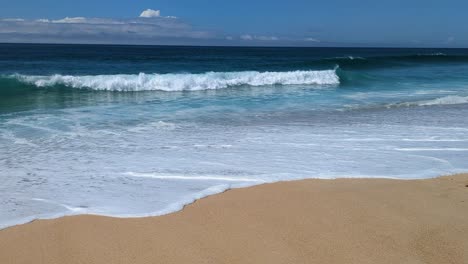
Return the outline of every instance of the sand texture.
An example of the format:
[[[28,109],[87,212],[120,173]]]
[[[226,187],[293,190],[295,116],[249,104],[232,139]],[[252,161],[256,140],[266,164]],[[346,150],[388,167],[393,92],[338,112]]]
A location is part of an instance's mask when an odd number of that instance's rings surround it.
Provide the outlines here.
[[[0,231],[0,264],[92,264],[189,263],[262,263],[379,264],[468,263],[468,178],[468,174],[423,180],[355,179],[321,180],[307,180],[269,184],[248,188],[232,190],[197,201],[179,212],[159,217],[121,219],[89,215],[68,217],[52,220],[43,220],[5,229]]]

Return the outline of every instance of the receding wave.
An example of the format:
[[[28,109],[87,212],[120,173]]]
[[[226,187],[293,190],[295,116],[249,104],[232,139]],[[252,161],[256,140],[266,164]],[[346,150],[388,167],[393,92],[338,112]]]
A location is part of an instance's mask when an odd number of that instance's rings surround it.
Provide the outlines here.
[[[404,103],[403,104],[411,106],[414,105],[419,106],[423,106],[444,105],[448,105],[463,104],[468,103],[468,96],[464,96],[450,95],[452,96],[447,96],[434,99],[430,100],[426,100],[418,101],[414,102]]]
[[[239,86],[257,86],[280,85],[335,85],[339,84],[339,77],[335,70],[322,70],[318,71],[298,71],[276,72],[258,72],[254,71],[236,72],[210,72],[198,74],[183,73],[179,74],[147,74],[143,73],[137,74],[97,75],[78,76],[68,75],[37,76],[25,75],[14,75],[13,77],[22,82],[40,87],[51,87],[60,85],[73,88],[114,91],[147,91],[151,90],[170,91],[188,91],[220,89]]]
[[[395,103],[386,105],[387,108],[402,107],[432,106],[443,105],[451,105],[464,104],[468,103],[468,96],[448,95],[450,96],[446,96],[433,99],[425,100],[413,101],[407,102]]]
[[[392,108],[420,107],[440,106],[449,105],[455,105],[468,104],[468,96],[450,95],[432,99],[412,101],[394,103],[380,104],[375,104],[377,103],[372,104],[350,105],[346,106],[346,109],[351,110],[369,109]]]

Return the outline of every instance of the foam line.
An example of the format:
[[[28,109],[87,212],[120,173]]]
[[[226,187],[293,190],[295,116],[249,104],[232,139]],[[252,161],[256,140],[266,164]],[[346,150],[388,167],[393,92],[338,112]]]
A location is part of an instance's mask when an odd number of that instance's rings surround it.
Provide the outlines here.
[[[319,71],[298,71],[276,72],[258,72],[254,71],[234,72],[210,72],[198,74],[192,74],[188,73],[184,74],[148,74],[144,73],[136,74],[98,75],[77,76],[69,75],[36,76],[26,75],[16,75],[10,76],[25,83],[32,84],[38,87],[50,87],[58,85],[62,85],[74,88],[86,88],[96,90],[121,91],[146,91],[150,90],[173,91],[183,91],[206,90],[220,89],[239,86],[256,86],[279,85],[335,85],[339,84],[339,78],[335,70],[323,70]]]
[[[134,177],[138,177],[158,179],[176,180],[180,180],[211,181],[219,181],[240,182],[265,182],[262,180],[258,179],[230,177],[216,176],[194,176],[172,175],[164,175],[152,173],[142,173],[128,172],[124,174],[130,176]]]
[[[468,148],[395,148],[395,150],[404,151],[468,151]]]

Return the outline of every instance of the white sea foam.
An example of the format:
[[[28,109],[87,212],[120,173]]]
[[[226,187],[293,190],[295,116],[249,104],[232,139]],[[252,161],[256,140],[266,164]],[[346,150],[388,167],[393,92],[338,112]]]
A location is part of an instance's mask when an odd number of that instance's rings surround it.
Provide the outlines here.
[[[31,111],[26,114],[3,115],[0,124],[0,145],[0,178],[4,192],[0,192],[0,229],[36,219],[54,218],[65,215],[94,214],[121,217],[135,217],[165,214],[179,210],[197,199],[229,189],[271,182],[311,178],[370,177],[408,179],[424,178],[467,171],[466,154],[468,150],[467,140],[468,122],[463,118],[468,112],[467,107],[441,108],[421,107],[421,111],[362,111],[323,115],[276,115],[252,111],[256,118],[243,116],[217,122],[225,113],[211,113],[216,119],[198,118],[207,109],[195,109],[193,117],[185,112],[182,120],[164,104],[156,104],[152,101],[145,104],[120,104],[114,107],[99,105],[56,110]],[[416,104],[429,102],[419,99],[413,99]],[[259,123],[257,115],[265,118]]]
[[[214,176],[215,175],[192,176],[178,175],[172,175],[152,173],[141,173],[129,172],[124,174],[126,175],[134,177],[144,177],[156,179],[175,180],[189,180],[200,181],[198,180],[207,181],[226,181],[231,182],[229,181],[236,182],[253,182],[260,183],[264,182],[263,180],[259,179],[248,178],[236,177]]]
[[[452,95],[454,96],[448,96],[435,99],[417,102],[418,105],[423,106],[438,105],[442,105],[461,104],[468,103],[468,96],[458,96]]]
[[[468,151],[468,148],[395,148],[395,150],[404,151],[464,151]]]
[[[418,54],[418,56],[448,56],[444,53],[439,52],[435,53],[423,54]]]
[[[59,218],[60,217],[84,214],[104,216],[120,218],[135,218],[155,216],[160,216],[176,212],[181,210],[186,206],[200,199],[226,191],[232,188],[238,188],[251,186],[254,183],[247,184],[238,184],[234,186],[229,184],[225,184],[215,185],[193,194],[182,197],[176,202],[170,204],[160,210],[153,212],[134,214],[128,214],[122,213],[118,214],[114,213],[106,212],[106,210],[89,210],[88,208],[74,207],[58,203],[50,200],[39,198],[32,198],[31,201],[35,201],[47,203],[63,207],[68,210],[60,213],[38,215],[7,221],[0,222],[0,230],[9,227],[28,223],[38,219],[43,219],[43,220]]]
[[[344,57],[336,57],[333,59],[342,59],[357,60],[365,60],[367,59],[362,57],[356,56],[358,57],[354,56],[346,56]]]
[[[414,101],[410,102],[406,102],[394,104],[388,104],[387,107],[392,108],[390,107],[413,106],[424,106],[445,105],[449,105],[464,104],[468,103],[468,96],[464,96],[450,95],[451,96],[446,96],[438,98],[427,100]]]
[[[13,76],[21,81],[32,84],[39,87],[48,87],[56,85],[63,85],[74,88],[85,88],[97,90],[122,91],[145,91],[150,90],[173,91],[183,91],[206,90],[219,89],[238,86],[255,86],[278,85],[335,85],[339,84],[339,78],[335,70],[324,70],[320,71],[299,71],[277,72],[258,72],[254,71],[236,72],[210,72],[198,74],[147,74],[143,73],[132,75],[128,74],[84,76],[62,75],[41,76],[19,75]]]
[[[33,198],[30,200],[35,201],[42,202],[55,205],[60,206],[68,210],[69,212],[74,213],[86,213],[87,209],[83,207],[75,207],[53,201],[47,199],[37,198]]]
[[[153,213],[134,215],[136,214],[121,214],[116,217],[124,217],[129,218],[138,217],[155,216],[159,216],[168,214],[182,210],[186,206],[193,203],[197,200],[207,197],[211,195],[218,194],[228,190],[232,188],[232,186],[228,184],[223,184],[219,185],[212,186],[206,189],[192,195],[188,195],[182,198],[178,201],[169,205],[163,209]],[[238,187],[245,187],[240,185]],[[249,185],[245,185],[246,188]]]

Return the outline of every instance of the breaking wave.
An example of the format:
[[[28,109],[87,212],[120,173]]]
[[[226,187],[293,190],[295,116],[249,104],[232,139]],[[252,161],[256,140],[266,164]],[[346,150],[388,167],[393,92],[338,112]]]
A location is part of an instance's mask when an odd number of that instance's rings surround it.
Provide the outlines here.
[[[64,86],[74,88],[114,91],[147,91],[151,90],[170,91],[188,91],[220,89],[239,86],[257,86],[280,85],[338,85],[340,82],[336,70],[321,70],[319,71],[298,71],[276,72],[258,72],[254,71],[236,72],[210,72],[198,74],[183,73],[177,74],[147,74],[143,73],[137,74],[97,75],[78,76],[68,75],[37,76],[25,75],[14,75],[12,77],[24,83],[30,84],[40,87]]]

